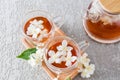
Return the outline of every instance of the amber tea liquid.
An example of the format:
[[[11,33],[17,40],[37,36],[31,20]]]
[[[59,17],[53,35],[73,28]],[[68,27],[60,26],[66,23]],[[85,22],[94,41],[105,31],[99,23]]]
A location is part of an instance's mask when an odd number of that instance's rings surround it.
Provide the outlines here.
[[[29,26],[31,21],[35,20],[35,18],[38,22],[38,20],[42,20],[43,22],[42,26],[43,24],[44,28],[45,29],[49,32],[47,33],[49,33],[52,27],[52,26],[48,20],[47,18],[43,17],[36,17],[32,18],[26,22],[25,26],[24,27],[24,33],[26,34],[27,29]],[[42,38],[44,39],[40,42],[43,42],[47,40],[47,38]],[[31,36],[30,35],[30,37],[31,37]]]
[[[111,40],[109,41],[116,40],[120,39],[120,19],[116,21],[113,21],[111,25],[111,23],[105,24],[103,24],[105,23],[101,20],[94,22],[92,22],[90,18],[89,18],[85,20],[84,19],[84,23],[86,28],[87,33],[94,37],[95,39],[107,41],[108,39],[108,41]],[[88,8],[88,9],[86,16],[90,15],[89,14],[89,12],[88,11],[92,8],[92,4],[94,3],[91,3]],[[103,15],[102,13],[100,14],[105,16],[106,15],[107,17],[107,15],[103,13]],[[97,13],[97,10],[96,11]]]
[[[59,64],[54,62],[55,63],[52,63],[53,66],[61,68],[66,68],[68,67],[64,64],[67,62],[63,61],[60,63]],[[57,48],[60,44],[61,46],[61,42],[59,42],[55,44],[49,48],[48,52],[51,50],[55,51],[56,52],[57,52]],[[72,56],[77,56],[76,52],[73,46],[69,44],[67,45],[73,47],[72,51],[70,52],[72,52]],[[50,57],[47,53],[47,61]],[[72,65],[76,62],[75,60],[73,63],[72,61]]]
[[[96,23],[91,22],[90,18],[89,20],[88,18],[85,22],[85,24],[88,26],[86,27],[89,33],[96,38],[102,39],[105,40],[112,40],[120,38],[120,21],[112,23],[113,24],[108,24],[104,25],[102,21],[94,22]]]

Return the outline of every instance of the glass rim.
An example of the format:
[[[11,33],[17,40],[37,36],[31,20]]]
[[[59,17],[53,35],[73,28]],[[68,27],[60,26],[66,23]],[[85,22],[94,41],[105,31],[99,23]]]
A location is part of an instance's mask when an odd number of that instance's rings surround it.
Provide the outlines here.
[[[51,28],[48,34],[46,35],[48,35],[52,34],[55,30],[55,26],[54,28],[55,24],[53,22],[51,14],[50,15],[47,11],[39,10],[31,10],[33,11],[28,11],[28,12],[24,14],[24,18],[25,17],[28,15],[30,15],[30,14],[35,12],[36,14],[36,12],[48,14],[44,16],[43,15],[42,17],[46,18],[49,22],[51,26]],[[24,29],[26,22],[33,18],[38,17],[42,16],[41,15],[40,16],[36,15],[34,17],[30,17],[25,19],[22,18],[21,25],[22,23],[22,31],[23,35],[29,38],[29,39],[33,39],[33,38],[27,35],[24,31]],[[46,17],[49,16],[51,18]],[[39,41],[36,39],[35,39],[35,40]]]

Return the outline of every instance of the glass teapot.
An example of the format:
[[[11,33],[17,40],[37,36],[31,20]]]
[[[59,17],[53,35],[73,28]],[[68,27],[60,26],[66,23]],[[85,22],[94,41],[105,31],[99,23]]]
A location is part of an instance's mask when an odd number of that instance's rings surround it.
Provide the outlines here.
[[[100,0],[94,0],[89,6],[86,13],[84,20],[83,19],[84,28],[88,35],[90,37],[96,41],[103,43],[112,43],[120,41],[120,13],[115,13],[111,12],[106,9],[105,8],[103,5],[104,4],[101,4]]]

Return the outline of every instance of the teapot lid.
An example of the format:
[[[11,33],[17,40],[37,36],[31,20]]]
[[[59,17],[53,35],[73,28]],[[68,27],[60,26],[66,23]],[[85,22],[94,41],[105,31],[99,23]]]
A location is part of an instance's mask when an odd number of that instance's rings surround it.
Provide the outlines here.
[[[118,14],[116,13],[120,13],[120,0],[99,0],[100,2],[100,3],[105,10],[111,13]]]

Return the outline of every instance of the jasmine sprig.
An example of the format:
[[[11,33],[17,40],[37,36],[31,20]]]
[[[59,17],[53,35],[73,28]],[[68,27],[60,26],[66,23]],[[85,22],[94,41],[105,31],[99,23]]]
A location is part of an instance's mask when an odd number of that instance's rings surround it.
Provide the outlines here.
[[[32,49],[28,49],[24,51],[19,55],[16,57],[19,58],[26,60],[29,60],[31,58],[29,57],[31,54],[35,54],[37,50],[36,48],[30,48]]]
[[[18,56],[16,57],[19,58],[29,61],[27,62],[33,67],[39,65],[41,66],[42,64],[44,51],[42,48],[30,48],[32,49],[28,49],[24,51]]]
[[[77,66],[81,68],[77,71],[80,72],[81,72],[81,77],[84,78],[88,78],[94,73],[95,69],[95,65],[94,64],[90,64],[90,58],[89,60],[88,55],[89,54],[85,53],[78,59],[78,63],[79,65]]]

